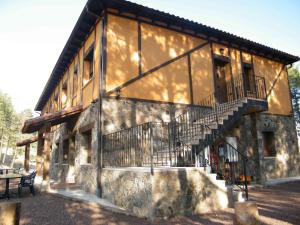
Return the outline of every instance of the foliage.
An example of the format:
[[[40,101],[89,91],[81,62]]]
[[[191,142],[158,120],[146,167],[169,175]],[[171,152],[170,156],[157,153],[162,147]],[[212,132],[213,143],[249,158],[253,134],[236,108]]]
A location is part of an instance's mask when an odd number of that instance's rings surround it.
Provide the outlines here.
[[[24,121],[28,119],[33,117],[33,112],[29,109],[27,109],[19,113],[16,112],[13,106],[11,98],[6,94],[0,91],[0,150],[2,154],[2,149],[6,149],[11,148],[15,149],[16,147],[16,143],[22,139],[24,139],[28,138],[33,135],[27,135],[21,134],[21,128]]]
[[[295,121],[296,119],[298,137],[299,135],[300,137],[300,73],[299,68],[293,67],[288,70],[290,86],[291,89],[292,101],[293,106]]]

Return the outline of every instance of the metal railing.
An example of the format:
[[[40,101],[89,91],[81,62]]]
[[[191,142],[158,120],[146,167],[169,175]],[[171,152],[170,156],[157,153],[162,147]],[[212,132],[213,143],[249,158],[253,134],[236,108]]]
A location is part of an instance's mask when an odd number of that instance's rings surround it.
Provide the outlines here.
[[[103,136],[103,167],[151,167],[152,172],[154,167],[159,166],[209,166],[225,180],[227,184],[236,184],[240,186],[243,181],[243,188],[248,198],[247,180],[247,157],[233,146],[228,143],[222,136],[223,128],[223,123],[234,110],[238,111],[240,107],[244,107],[245,98],[266,99],[266,91],[264,77],[254,76],[245,83],[244,76],[240,75],[226,82],[226,91],[220,92],[216,91],[199,102],[196,106],[190,107],[182,114],[177,117],[175,121],[166,123],[162,122],[149,122],[109,134]],[[223,168],[214,164],[213,160],[203,157],[204,149],[214,143],[218,139],[222,139],[226,144],[226,154],[223,158]],[[227,96],[221,96],[224,92]]]

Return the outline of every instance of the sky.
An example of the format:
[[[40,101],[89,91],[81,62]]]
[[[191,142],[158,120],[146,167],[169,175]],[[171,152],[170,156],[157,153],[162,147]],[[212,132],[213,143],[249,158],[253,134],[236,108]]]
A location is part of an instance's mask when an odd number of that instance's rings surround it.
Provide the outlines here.
[[[63,48],[87,0],[0,0],[0,90],[10,95],[17,112],[29,108],[33,110]],[[133,0],[134,2],[170,13],[205,24],[246,38],[295,55],[300,56],[300,0],[294,0],[222,0],[151,0]]]

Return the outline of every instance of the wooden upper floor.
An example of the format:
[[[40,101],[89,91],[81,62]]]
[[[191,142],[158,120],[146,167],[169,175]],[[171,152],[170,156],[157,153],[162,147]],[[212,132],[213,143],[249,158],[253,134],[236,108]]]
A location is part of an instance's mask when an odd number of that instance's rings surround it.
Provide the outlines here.
[[[117,3],[113,8],[107,7],[100,10],[102,6],[97,5],[91,0],[87,4],[77,24],[82,22],[84,13],[93,19],[88,30],[74,29],[66,46],[75,43],[74,35],[84,32],[84,36],[72,54],[63,51],[58,63],[65,62],[59,67],[55,67],[36,108],[44,113],[54,112],[68,107],[82,104],[85,108],[100,97],[113,97],[197,105],[207,96],[216,91],[228,96],[233,95],[233,91],[226,90],[226,84],[239,77],[243,77],[247,91],[251,91],[251,79],[255,76],[264,78],[266,87],[269,112],[273,114],[290,115],[292,110],[286,65],[298,60],[300,58],[254,43],[244,43],[235,36],[228,38],[225,34],[216,36],[214,32],[199,32],[199,26],[192,29],[186,25],[178,26],[181,22],[171,20],[167,23],[159,20],[158,16],[154,19],[151,13],[139,15],[130,11],[130,4],[126,11],[119,9]],[[68,60],[61,57],[65,55]],[[153,10],[145,7],[145,10]],[[118,0],[121,4],[124,1]],[[158,13],[154,10],[153,14]]]

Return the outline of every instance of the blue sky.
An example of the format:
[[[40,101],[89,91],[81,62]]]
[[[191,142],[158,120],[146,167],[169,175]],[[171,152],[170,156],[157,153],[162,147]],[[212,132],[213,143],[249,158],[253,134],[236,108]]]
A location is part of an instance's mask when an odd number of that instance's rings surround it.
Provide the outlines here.
[[[27,108],[33,109],[56,62],[81,12],[86,0],[0,0],[0,65],[1,69],[0,78],[0,89],[12,96],[14,105],[18,111]],[[249,1],[243,0],[212,0],[208,1],[200,0],[133,0],[135,2],[193,20],[210,26],[215,27],[289,53],[300,56],[300,0],[253,0]]]

